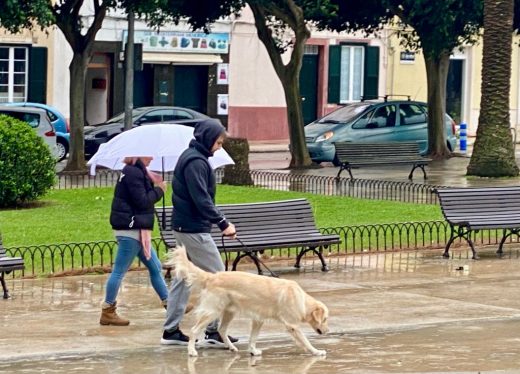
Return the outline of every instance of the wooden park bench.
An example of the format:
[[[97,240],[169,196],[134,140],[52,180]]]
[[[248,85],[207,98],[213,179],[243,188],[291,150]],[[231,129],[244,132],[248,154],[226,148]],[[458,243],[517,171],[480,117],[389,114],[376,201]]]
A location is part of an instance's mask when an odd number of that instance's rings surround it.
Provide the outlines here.
[[[218,205],[218,207],[230,222],[234,224],[237,230],[238,240],[222,237],[221,231],[214,224],[211,234],[220,252],[226,254],[226,260],[228,252],[237,253],[232,265],[232,270],[236,270],[237,265],[242,258],[249,257],[257,267],[258,273],[262,274],[258,253],[268,249],[300,248],[294,266],[299,269],[302,257],[308,252],[314,252],[320,259],[323,271],[327,271],[328,267],[323,256],[323,249],[332,244],[340,243],[339,235],[327,235],[320,233],[315,223],[311,207],[308,201],[304,199],[291,200],[268,202]],[[176,247],[174,233],[171,227],[173,208],[169,207],[156,207],[156,212],[159,222],[161,236],[168,249]],[[166,268],[168,278],[170,269]]]
[[[12,271],[17,270],[24,270],[24,262],[23,258],[19,257],[8,257],[6,251],[4,247],[3,247],[1,235],[0,237],[0,282],[2,286],[3,290],[3,298],[7,300],[10,296],[5,282],[4,276]]]
[[[390,165],[401,164],[412,164],[412,169],[408,177],[411,181],[415,169],[419,168],[423,171],[424,179],[427,179],[425,167],[431,160],[420,155],[418,142],[369,143],[336,142],[335,144],[337,162],[341,165],[336,178],[338,181],[343,170],[348,170],[351,179],[354,179],[352,173],[352,168],[368,166]]]
[[[449,258],[449,248],[456,238],[461,238],[467,241],[472,251],[474,259],[479,259],[471,238],[472,233],[484,229],[503,229],[503,234],[497,252],[501,256],[502,248],[507,238],[512,235],[520,236],[520,187],[488,187],[486,188],[442,188],[436,189],[443,214],[450,226],[451,234],[446,246],[443,256]]]

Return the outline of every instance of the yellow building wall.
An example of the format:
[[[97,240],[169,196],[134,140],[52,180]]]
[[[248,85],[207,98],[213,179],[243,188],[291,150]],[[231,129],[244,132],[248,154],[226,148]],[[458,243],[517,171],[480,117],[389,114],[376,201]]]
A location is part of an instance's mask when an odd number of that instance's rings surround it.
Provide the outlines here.
[[[47,78],[46,95],[47,103],[52,104],[52,95],[54,87],[53,85],[54,79],[54,54],[53,52],[54,48],[55,28],[51,28],[46,31],[37,27],[33,30],[24,29],[15,34],[8,31],[0,27],[0,44],[21,44],[47,47],[47,54],[48,58],[47,63]]]
[[[404,62],[400,60],[400,53],[405,50],[399,43],[399,40],[395,34],[389,38],[389,62],[387,66],[386,95],[410,95],[413,100],[427,101],[427,83],[424,59],[421,51],[415,53],[415,62]],[[463,69],[461,121],[468,124],[468,136],[475,136],[477,130],[481,96],[481,76],[483,43],[481,41],[474,45],[464,47],[462,51],[455,50],[451,58],[460,59],[464,61]],[[519,134],[518,139],[520,139],[520,37],[516,36],[512,40],[513,45],[510,98],[510,109],[511,127],[516,128]]]

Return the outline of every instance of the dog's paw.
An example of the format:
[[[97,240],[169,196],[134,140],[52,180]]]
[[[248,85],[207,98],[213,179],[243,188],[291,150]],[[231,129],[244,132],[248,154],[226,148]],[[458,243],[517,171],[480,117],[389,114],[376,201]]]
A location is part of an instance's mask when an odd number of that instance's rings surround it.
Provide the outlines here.
[[[313,355],[318,356],[326,356],[326,353],[328,353],[324,350],[315,350],[314,352],[313,350]]]
[[[198,356],[198,352],[194,349],[189,349],[188,351],[188,355],[191,357],[196,357]]]
[[[253,356],[261,356],[262,354],[262,350],[254,348],[252,349],[249,350],[249,351],[252,357]]]
[[[228,347],[229,350],[233,352],[238,352],[238,348],[234,345],[232,344],[231,343]]]

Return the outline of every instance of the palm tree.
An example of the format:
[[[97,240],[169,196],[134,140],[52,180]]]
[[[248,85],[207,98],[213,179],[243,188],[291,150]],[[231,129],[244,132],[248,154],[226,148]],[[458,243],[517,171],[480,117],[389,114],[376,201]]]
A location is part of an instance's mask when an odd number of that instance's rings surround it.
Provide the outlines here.
[[[512,46],[514,0],[484,0],[484,16],[483,59],[481,95],[481,106],[476,139],[471,159],[467,171],[467,175],[490,177],[516,176],[520,173],[515,158],[514,147],[510,130],[510,117],[509,110]]]

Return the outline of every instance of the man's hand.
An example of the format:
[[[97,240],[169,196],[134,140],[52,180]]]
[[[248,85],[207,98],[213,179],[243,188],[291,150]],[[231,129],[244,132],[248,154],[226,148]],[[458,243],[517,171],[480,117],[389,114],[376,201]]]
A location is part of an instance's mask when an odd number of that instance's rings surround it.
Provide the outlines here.
[[[229,226],[222,232],[224,236],[231,237],[229,238],[235,239],[236,237],[236,229],[234,225],[235,224],[229,223]]]

